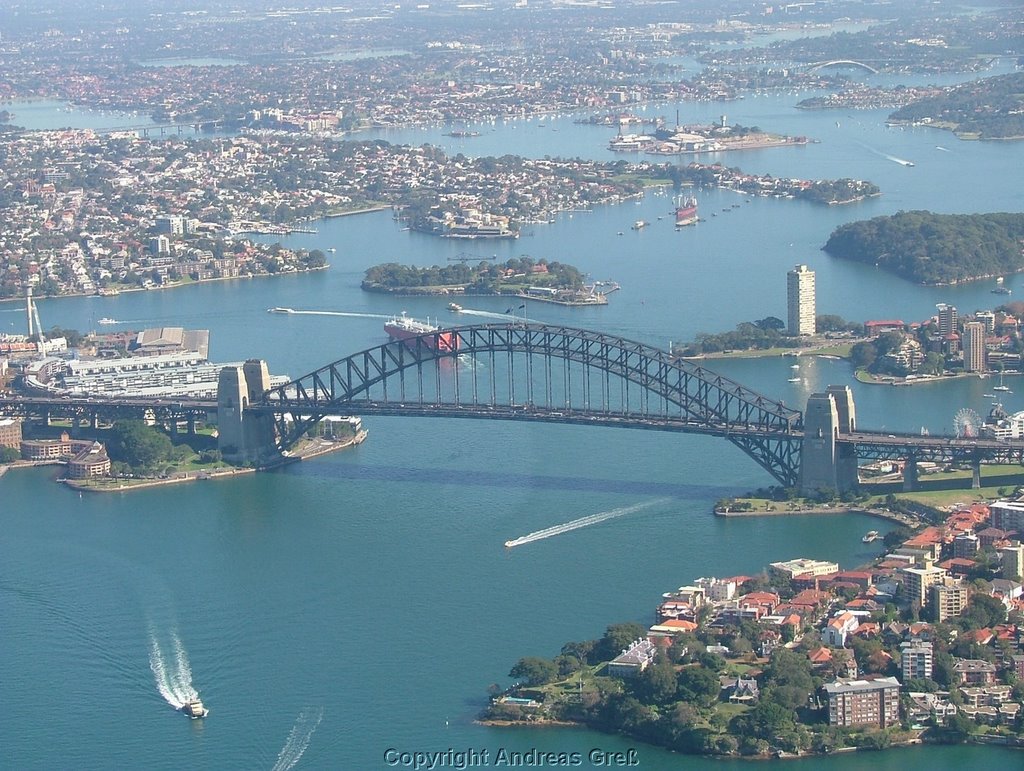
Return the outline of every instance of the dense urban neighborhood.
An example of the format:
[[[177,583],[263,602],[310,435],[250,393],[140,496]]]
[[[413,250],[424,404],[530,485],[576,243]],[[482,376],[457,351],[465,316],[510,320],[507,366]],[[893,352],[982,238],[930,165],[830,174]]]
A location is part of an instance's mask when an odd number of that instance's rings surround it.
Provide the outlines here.
[[[533,656],[520,659],[508,674],[518,683],[495,693],[482,719],[497,723],[583,723],[688,753],[751,756],[827,753],[851,747],[874,749],[921,741],[960,742],[980,736],[1012,744],[1024,743],[1024,650],[1020,647],[1024,620],[1024,544],[1024,498],[960,507],[912,530],[899,525],[882,537],[874,530],[863,541],[884,545],[883,553],[869,564],[844,568],[833,562],[801,557],[773,563],[757,576],[705,577],[664,593],[654,610],[654,624],[611,624],[600,640],[567,643],[553,660]]]

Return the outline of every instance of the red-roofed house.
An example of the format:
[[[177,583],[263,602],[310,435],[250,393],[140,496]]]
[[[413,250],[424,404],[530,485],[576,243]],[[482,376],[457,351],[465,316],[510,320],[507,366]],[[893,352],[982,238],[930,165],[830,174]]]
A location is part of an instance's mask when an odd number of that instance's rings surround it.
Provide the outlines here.
[[[900,320],[869,320],[864,323],[867,337],[875,337],[887,332],[896,331],[902,331],[906,326],[904,322]]]
[[[859,625],[859,619],[853,614],[848,612],[844,612],[839,615],[829,620],[823,631],[822,637],[823,641],[830,645],[837,647],[844,647],[848,635],[856,630]]]

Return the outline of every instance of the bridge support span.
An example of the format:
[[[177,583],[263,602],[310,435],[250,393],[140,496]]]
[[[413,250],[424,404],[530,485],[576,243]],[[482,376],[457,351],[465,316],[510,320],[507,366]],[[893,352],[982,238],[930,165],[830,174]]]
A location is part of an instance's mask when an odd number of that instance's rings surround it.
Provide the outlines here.
[[[234,463],[262,465],[279,455],[276,448],[273,416],[253,412],[245,409],[254,402],[258,402],[270,386],[269,370],[265,361],[251,358],[242,367],[234,366],[224,367],[220,372],[218,384],[218,447],[224,458]]]
[[[804,416],[804,438],[801,451],[800,482],[801,492],[808,495],[820,490],[831,490],[842,492],[856,488],[858,481],[858,468],[856,446],[838,443],[838,435],[852,433],[856,428],[855,406],[852,392],[848,386],[830,386],[825,393],[815,393],[810,396]]]

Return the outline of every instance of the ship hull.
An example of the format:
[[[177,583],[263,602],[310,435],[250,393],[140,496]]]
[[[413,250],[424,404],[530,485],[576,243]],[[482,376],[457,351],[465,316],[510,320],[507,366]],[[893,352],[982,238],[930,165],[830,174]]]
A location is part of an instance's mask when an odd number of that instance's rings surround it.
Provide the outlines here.
[[[696,224],[699,218],[696,198],[692,197],[684,198],[679,197],[678,204],[675,213],[676,227],[681,227]]]
[[[388,322],[383,328],[392,340],[405,341],[409,347],[414,348],[416,345],[415,340],[422,336],[422,344],[431,349],[449,352],[458,351],[458,337],[454,332],[448,331],[432,330],[428,328],[418,329],[411,329],[402,325]]]

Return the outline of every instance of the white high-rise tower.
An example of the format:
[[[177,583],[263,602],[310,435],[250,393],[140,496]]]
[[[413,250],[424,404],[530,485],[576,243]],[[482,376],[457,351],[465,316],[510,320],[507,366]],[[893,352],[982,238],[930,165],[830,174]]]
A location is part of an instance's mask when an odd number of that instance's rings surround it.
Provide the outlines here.
[[[805,265],[798,265],[787,273],[788,332],[792,335],[814,335],[816,330],[815,281],[815,273]]]

